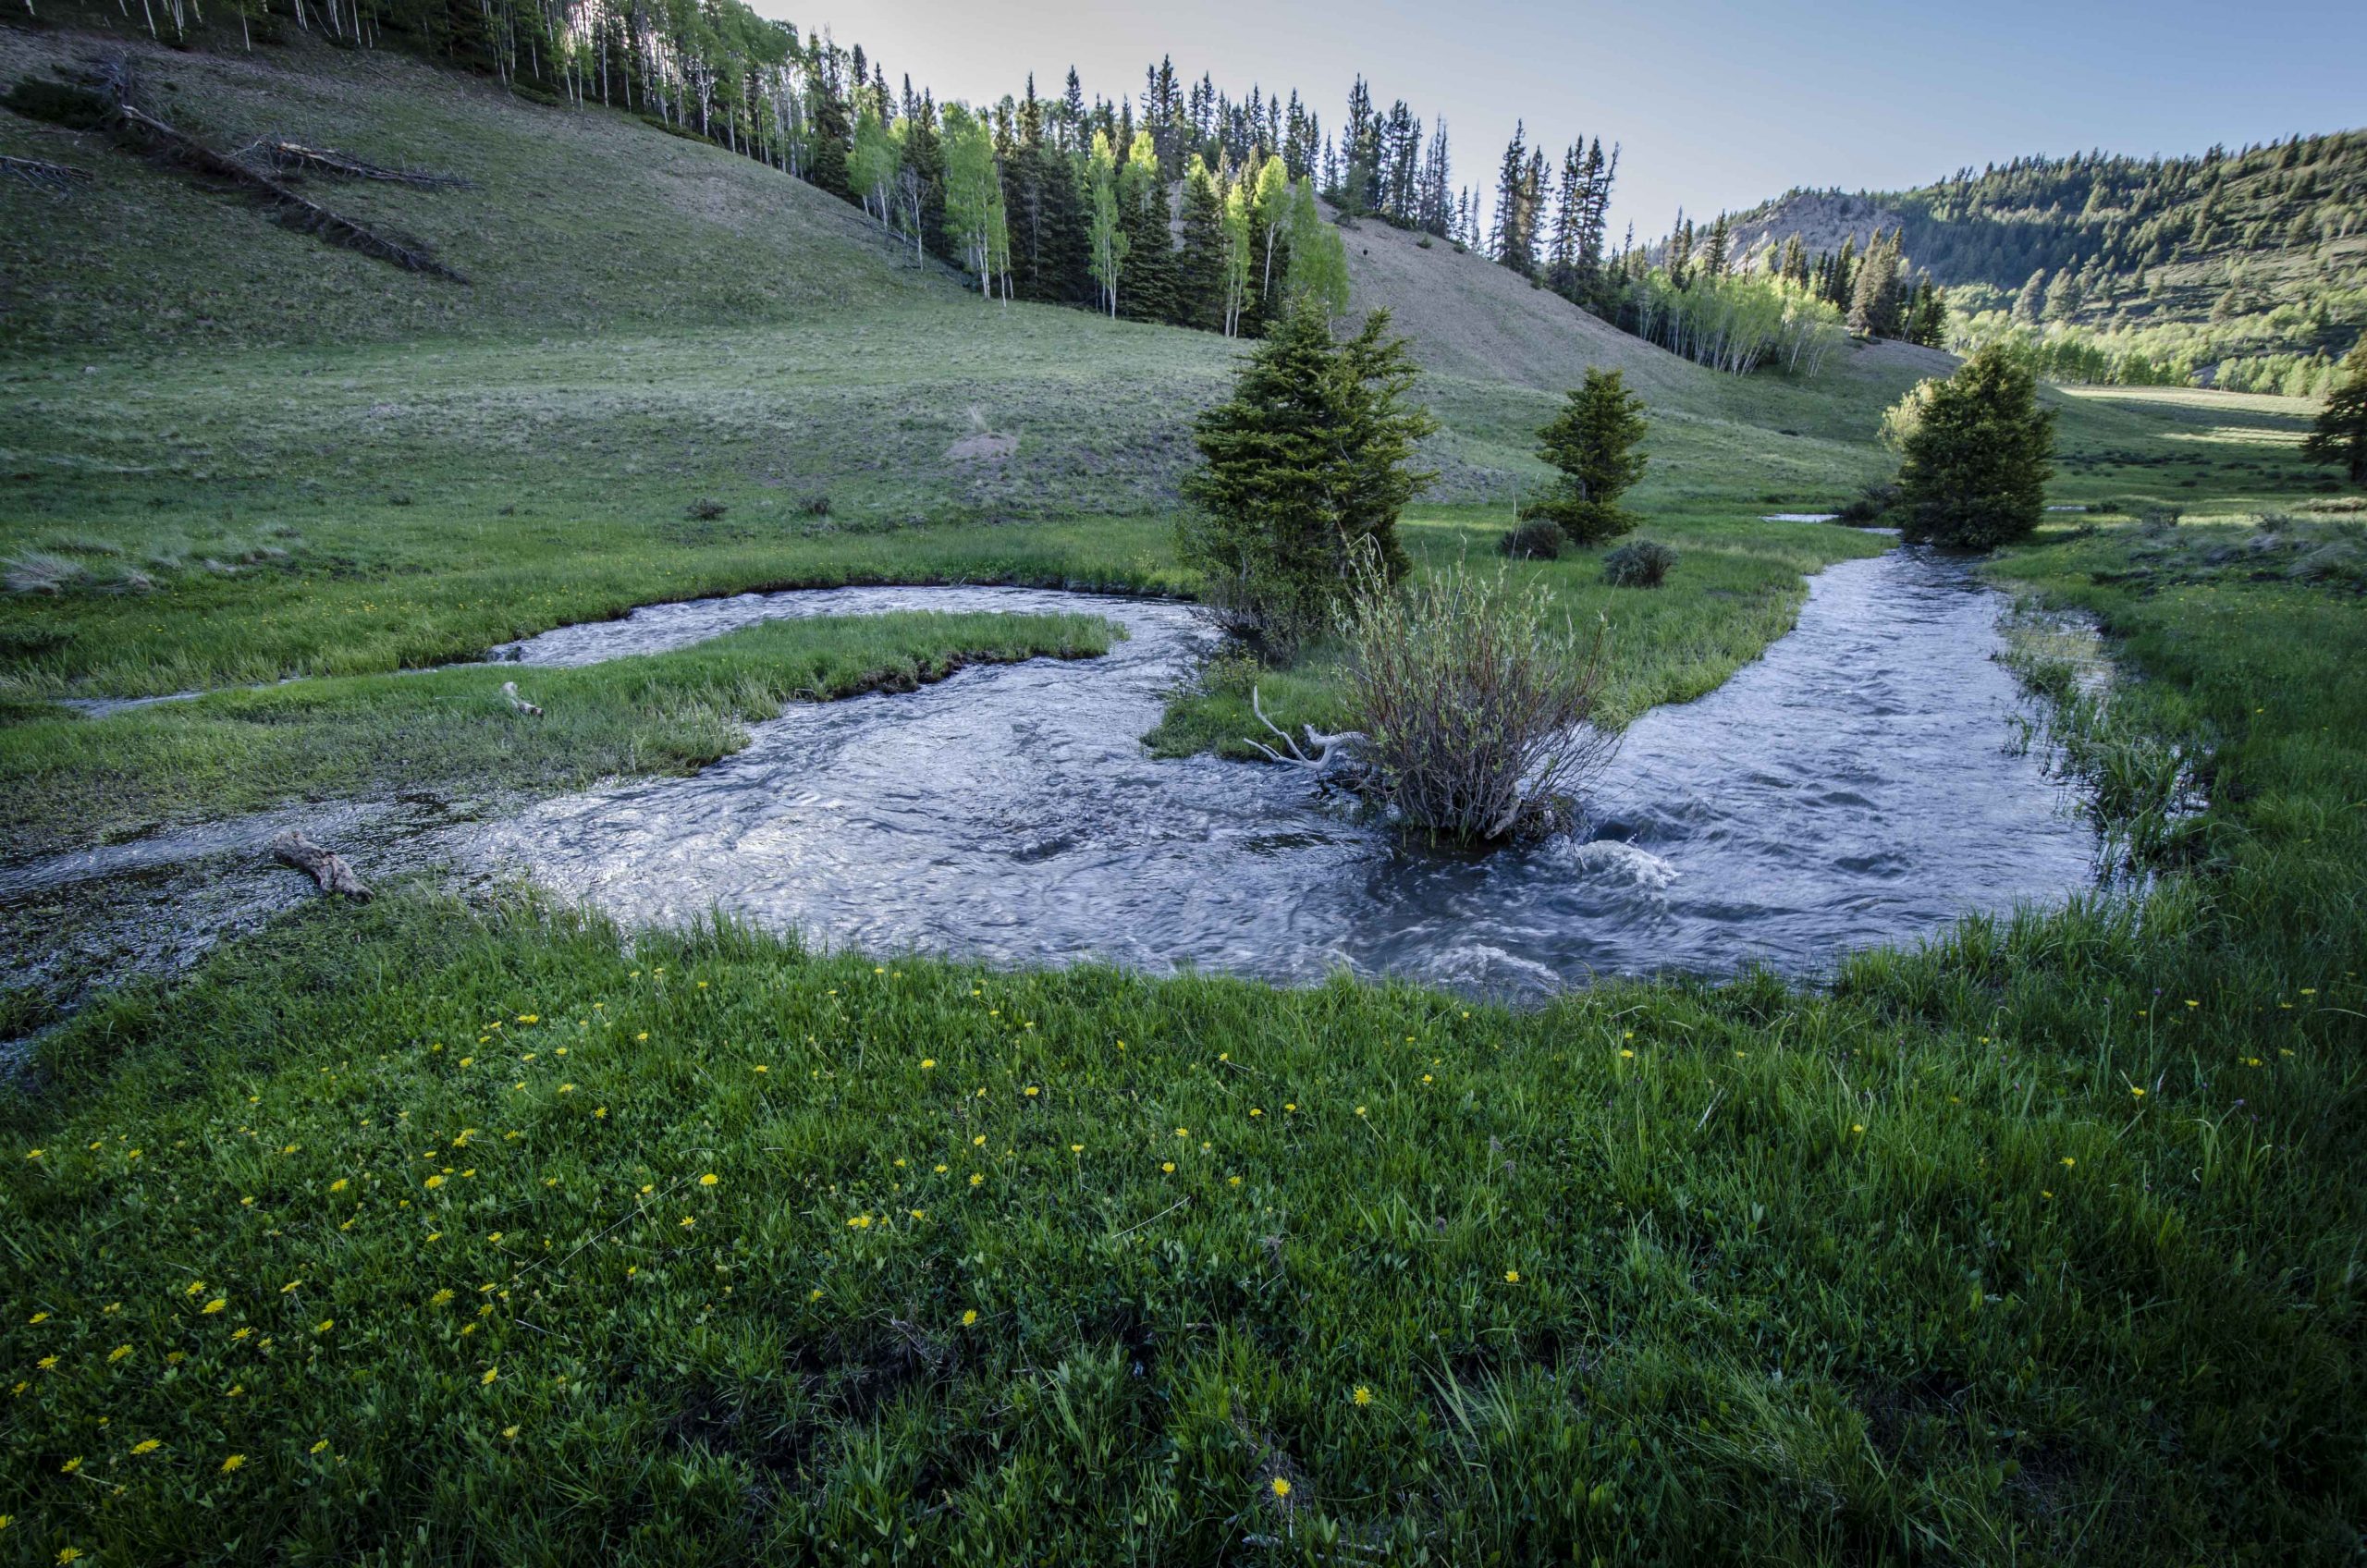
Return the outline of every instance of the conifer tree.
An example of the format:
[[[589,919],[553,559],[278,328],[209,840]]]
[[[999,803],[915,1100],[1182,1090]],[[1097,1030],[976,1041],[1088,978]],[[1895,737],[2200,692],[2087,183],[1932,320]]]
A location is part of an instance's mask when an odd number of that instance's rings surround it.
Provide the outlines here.
[[[1903,455],[1899,482],[1904,515],[1902,533],[1907,541],[1985,549],[2027,536],[2042,521],[2054,412],[2039,407],[2033,371],[2003,344],[1982,348],[1950,377],[1923,381],[1884,417],[1885,438],[1898,446]]]
[[[1312,302],[1281,318],[1244,367],[1232,398],[1203,414],[1195,429],[1204,465],[1184,483],[1194,509],[1178,529],[1178,557],[1203,573],[1203,595],[1237,631],[1256,640],[1269,655],[1282,655],[1325,629],[1367,563],[1393,582],[1410,568],[1394,529],[1403,508],[1434,476],[1411,466],[1418,442],[1437,427],[1434,419],[1406,397],[1417,373],[1404,341],[1389,338],[1387,312],[1375,312],[1353,337],[1335,342],[1324,310]]]
[[[1551,492],[1521,506],[1521,519],[1543,518],[1557,523],[1574,542],[1590,545],[1632,531],[1637,520],[1616,505],[1619,496],[1640,478],[1650,460],[1637,447],[1647,432],[1643,401],[1625,388],[1623,372],[1589,368],[1581,386],[1567,394],[1564,410],[1541,430],[1539,455],[1563,475]]]
[[[1140,320],[1173,322],[1178,319],[1178,274],[1171,225],[1171,211],[1166,182],[1161,177],[1156,146],[1148,129],[1134,131],[1125,163],[1118,169],[1121,217],[1128,240],[1127,265],[1130,286],[1120,313]]]
[[[2300,450],[2307,460],[2345,465],[2349,483],[2354,485],[2367,484],[2367,337],[2362,337],[2342,361],[2326,400]]]
[[[1209,330],[1229,330],[1230,314],[1225,300],[1229,260],[1223,196],[1203,159],[1196,152],[1189,160],[1184,175],[1176,316],[1177,324]]]
[[[1535,239],[1527,205],[1528,156],[1523,123],[1516,121],[1515,130],[1505,150],[1499,171],[1494,225],[1495,260],[1502,265],[1530,276],[1536,271]]]

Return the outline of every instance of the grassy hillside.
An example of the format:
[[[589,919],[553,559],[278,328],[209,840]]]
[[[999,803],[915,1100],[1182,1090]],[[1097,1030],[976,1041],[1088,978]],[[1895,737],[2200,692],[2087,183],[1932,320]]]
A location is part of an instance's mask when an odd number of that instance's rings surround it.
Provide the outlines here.
[[[2027,159],[1902,192],[1797,190],[1735,218],[1736,238],[1748,251],[1797,233],[1811,251],[1835,249],[1847,237],[1862,251],[1875,229],[1903,229],[1906,252],[1956,291],[1952,303],[1965,314],[2008,309],[2031,276],[2070,283],[2043,321],[2098,336],[2116,354],[2142,353],[2165,371],[2236,386],[2270,386],[2266,378],[2295,360],[2338,359],[2367,325],[2367,132],[2350,130],[2227,153],[2163,160],[2090,155]]]

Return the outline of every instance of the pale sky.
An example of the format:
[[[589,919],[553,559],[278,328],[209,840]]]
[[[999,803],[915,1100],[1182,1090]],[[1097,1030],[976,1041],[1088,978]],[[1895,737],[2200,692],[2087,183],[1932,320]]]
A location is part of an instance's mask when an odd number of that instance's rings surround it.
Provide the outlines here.
[[[1172,4],[1080,6],[1044,0],[754,0],[760,10],[855,44],[943,96],[991,103],[1036,71],[1039,92],[1056,96],[1071,63],[1091,95],[1140,97],[1145,66],[1169,54],[1187,82],[1207,72],[1231,95],[1295,87],[1336,133],[1353,77],[1362,71],[1382,107],[1401,96],[1418,116],[1449,119],[1457,184],[1488,185],[1516,116],[1552,157],[1578,134],[1624,143],[1612,236],[1633,221],[1640,239],[1663,232],[1679,204],[1702,216],[1770,198],[1795,185],[1895,190],[2024,153],[2090,150],[2174,153],[2367,125],[2367,3],[1992,0],[1977,6],[1665,0],[1523,6],[1494,0],[1415,6],[1396,0],[1172,0]]]

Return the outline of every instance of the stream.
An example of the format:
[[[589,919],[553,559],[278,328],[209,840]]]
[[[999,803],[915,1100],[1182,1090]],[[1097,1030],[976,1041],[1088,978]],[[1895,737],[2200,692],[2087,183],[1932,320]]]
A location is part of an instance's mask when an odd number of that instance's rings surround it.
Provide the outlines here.
[[[632,780],[536,804],[479,834],[472,852],[632,923],[681,923],[717,908],[826,946],[965,955],[1005,964],[1103,960],[1160,973],[1186,967],[1304,982],[1343,968],[1496,993],[1541,993],[1604,973],[1728,974],[1758,962],[1800,976],[1825,973],[1846,949],[1919,938],[1966,913],[2056,901],[2092,879],[2093,842],[2035,759],[2007,753],[2018,689],[1994,655],[2003,601],[1956,559],[1899,549],[1816,575],[1796,629],[1708,697],[1647,713],[1588,794],[1588,835],[1478,856],[1410,846],[1293,768],[1147,758],[1138,741],[1214,640],[1188,606],[1006,588],[844,589],[650,606],[620,621],[565,628],[497,652],[523,665],[570,664],[682,646],[762,618],[913,609],[1097,612],[1131,633],[1101,660],[972,668],[920,692],[799,707],[753,729],[751,746],[692,777]]]
[[[1604,973],[1727,974],[1755,963],[1814,978],[1853,947],[1915,941],[1968,913],[2055,902],[2093,881],[2095,843],[2036,759],[2009,750],[2019,692],[1995,655],[2004,600],[1956,559],[1896,549],[1817,574],[1795,629],[1708,697],[1641,717],[1587,797],[1588,827],[1577,837],[1474,856],[1412,845],[1294,768],[1147,757],[1139,741],[1217,639],[1191,605],[1012,588],[851,588],[663,604],[493,650],[532,695],[532,670],[681,648],[764,619],[912,610],[1098,613],[1129,631],[1102,659],[973,667],[917,692],[797,706],[751,729],[749,747],[688,778],[631,779],[538,803],[410,796],[396,802],[302,806],[0,868],[0,937],[18,984],[179,970],[222,936],[249,930],[311,896],[309,881],[268,864],[270,835],[294,825],[349,854],[366,880],[438,867],[472,882],[520,875],[632,924],[685,922],[718,910],[824,946],[964,956],[1009,965],[1102,960],[1162,974],[1190,968],[1303,983],[1342,969],[1514,997],[1541,995]]]

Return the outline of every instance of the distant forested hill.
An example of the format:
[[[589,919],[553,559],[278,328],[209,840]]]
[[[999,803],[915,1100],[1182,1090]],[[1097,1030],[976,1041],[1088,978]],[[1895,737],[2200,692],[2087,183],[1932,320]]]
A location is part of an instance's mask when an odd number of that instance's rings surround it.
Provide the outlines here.
[[[2172,159],[2084,154],[2022,159],[1903,192],[1793,191],[1732,220],[1744,254],[1797,234],[1809,251],[1836,249],[1847,238],[1862,251],[1877,230],[1900,230],[1905,252],[1951,289],[1956,347],[2011,334],[2030,342],[2060,379],[2217,385],[2250,389],[2311,393],[2367,324],[2367,131],[2355,130]]]

